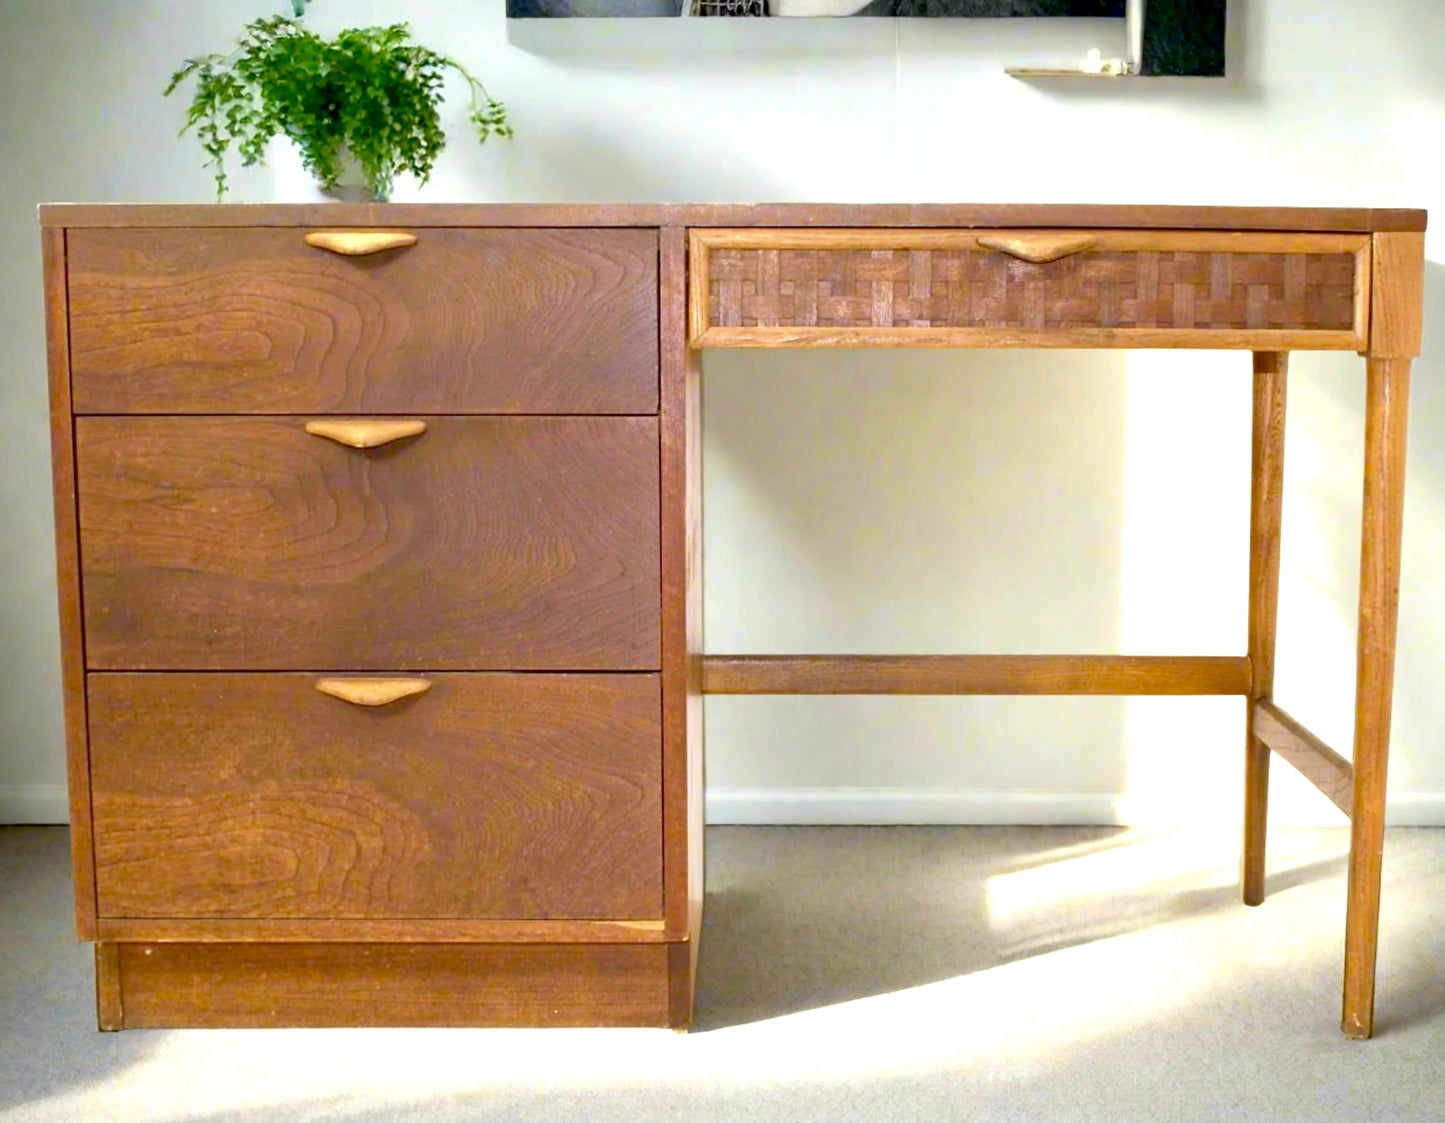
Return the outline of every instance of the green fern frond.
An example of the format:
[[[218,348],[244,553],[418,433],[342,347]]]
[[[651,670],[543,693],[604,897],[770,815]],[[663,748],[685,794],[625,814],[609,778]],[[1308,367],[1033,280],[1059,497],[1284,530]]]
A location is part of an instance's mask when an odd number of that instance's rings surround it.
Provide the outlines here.
[[[447,72],[455,72],[467,83],[470,100],[468,117],[479,142],[513,135],[505,107],[461,63],[413,42],[408,24],[346,29],[328,41],[299,22],[308,0],[293,0],[295,15],[260,18],[246,25],[233,53],[190,58],[171,76],[166,96],[194,78],[195,88],[182,132],[194,131],[207,156],[204,166],[214,169],[218,199],[224,196],[227,183],[226,160],[233,148],[245,167],[260,162],[271,139],[284,135],[297,145],[304,167],[326,187],[336,187],[347,150],[356,160],[375,198],[387,198],[397,174],[408,172],[425,184],[446,142],[439,112]]]

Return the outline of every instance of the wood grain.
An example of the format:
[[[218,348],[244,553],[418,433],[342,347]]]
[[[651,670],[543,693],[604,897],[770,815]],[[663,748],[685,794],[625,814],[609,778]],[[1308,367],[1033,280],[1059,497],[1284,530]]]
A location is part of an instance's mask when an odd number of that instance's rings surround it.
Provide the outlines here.
[[[1248,694],[1249,686],[1248,658],[1085,655],[781,656],[707,655],[702,660],[704,694],[1117,695],[1187,695]]]
[[[697,347],[709,332],[711,314],[710,303],[711,281],[710,248],[706,236],[710,232],[695,229],[688,232],[687,286],[688,290],[687,329],[690,346]]]
[[[77,423],[87,652],[92,669],[399,670],[460,669],[649,670],[659,669],[658,447],[656,418],[437,418],[423,440],[362,453],[307,436],[302,418],[241,418],[83,418]]]
[[[703,891],[703,808],[701,654],[702,650],[701,449],[700,357],[687,349],[686,233],[676,228],[661,231],[661,366],[663,669],[663,723],[666,899],[667,935],[677,942],[670,956],[672,1026],[680,1028],[690,1024],[695,988],[696,949],[700,938]]]
[[[1373,266],[1369,354],[1376,357],[1411,359],[1420,355],[1423,317],[1424,234],[1380,234],[1373,237]]]
[[[1372,317],[1373,298],[1374,246],[1373,237],[1363,243],[1356,255],[1354,304],[1354,325],[1367,341]]]
[[[97,940],[94,947],[95,975],[98,1029],[105,1032],[115,1031],[124,1028],[124,1017],[119,962],[119,949],[116,943]]]
[[[51,458],[56,555],[62,699],[64,715],[72,877],[77,935],[82,940],[95,940],[96,908],[84,670],[83,604],[80,581],[73,424],[70,396],[69,328],[66,300],[66,234],[63,230],[47,229],[42,232],[42,261],[45,298]]]
[[[316,680],[313,685],[318,692],[355,705],[375,707],[388,705],[429,691],[432,685],[429,680],[420,678],[348,678],[327,678]]]
[[[1015,235],[994,234],[981,236],[975,240],[980,248],[996,250],[1025,261],[1038,264],[1052,261],[1097,247],[1097,240],[1092,234],[1074,233],[1031,232]]]
[[[70,301],[75,404],[77,413],[357,412],[378,413],[655,413],[657,406],[656,233],[643,230],[435,230],[406,252],[350,259],[312,249],[288,229],[190,230],[87,229],[71,231]]]
[[[702,356],[689,350],[685,362],[688,398],[687,427],[688,513],[688,549],[689,569],[687,593],[688,649],[687,682],[687,742],[688,796],[687,807],[688,869],[688,938],[686,1014],[690,1022],[695,995],[704,917],[706,829],[705,816],[705,719],[703,671],[704,633],[703,506],[702,469]],[[675,1005],[673,1026],[683,1020],[682,1013]]]
[[[663,1026],[669,1017],[666,945],[526,945],[460,946],[409,944],[225,945],[121,944],[119,951],[126,1028],[413,1026]]]
[[[1040,204],[801,204],[341,204],[328,202],[319,204],[210,204],[203,206],[167,204],[45,204],[39,210],[42,225],[103,228],[170,227],[438,227],[738,227],[1088,227],[1134,229],[1197,229],[1323,232],[1424,231],[1427,212],[1416,209]]]
[[[845,250],[869,252],[879,250],[1000,251],[995,242],[1021,247],[1029,243],[1050,250],[1077,244],[1096,251],[1204,254],[1353,254],[1370,249],[1370,239],[1364,235],[1301,231],[1288,234],[1242,230],[1172,229],[1123,230],[1091,228],[1038,228],[1026,230],[983,230],[963,228],[821,229],[815,226],[788,229],[724,228],[696,229],[692,232],[697,243],[714,250]]]
[[[379,919],[431,918],[644,919],[661,917],[660,695],[657,675],[437,674],[428,694],[379,710],[345,705],[316,692],[307,674],[115,674],[89,676],[99,907],[104,917]]]
[[[660,231],[660,396],[661,579],[663,665],[662,680],[665,829],[665,898],[670,937],[685,938],[687,909],[687,765],[686,746],[688,522],[686,346],[681,321],[686,309],[686,262],[685,233],[677,228]]]
[[[346,256],[366,256],[416,245],[419,239],[415,234],[402,231],[352,230],[348,231],[316,231],[306,234],[303,239],[306,245]]]
[[[422,420],[347,419],[343,420],[314,420],[306,423],[305,430],[311,435],[332,440],[347,447],[358,449],[376,448],[425,433],[428,424]]]
[[[668,1025],[676,1031],[685,1032],[691,1028],[696,987],[697,941],[685,942],[674,942],[667,944],[669,984],[669,1016]]]
[[[1262,744],[1285,759],[1349,817],[1352,810],[1353,776],[1351,762],[1341,756],[1290,715],[1266,699],[1252,704],[1253,732]]]
[[[1357,321],[1357,277],[1369,240],[1357,235],[1297,235],[1187,232],[1051,231],[974,236],[962,231],[892,231],[881,237],[871,231],[733,231],[704,231],[697,237],[708,245],[708,328],[828,329],[869,327],[908,331],[931,328],[1054,331],[1115,329],[1351,331],[1363,338],[1365,324]]]
[[[217,674],[91,675],[98,697],[125,679],[167,686],[152,696],[114,689],[106,713],[94,712],[122,830],[102,832],[116,855],[137,854],[136,894],[196,894],[194,875],[154,877],[146,862],[199,863],[222,901],[271,886],[252,916],[95,916],[94,867],[75,857],[79,931],[105,935],[96,961],[101,1022],[116,1024],[585,1024],[586,1020],[686,1025],[695,981],[701,901],[701,692],[1242,693],[1249,701],[1251,752],[1298,758],[1339,803],[1343,760],[1271,703],[1273,652],[1270,463],[1255,466],[1249,653],[1246,657],[700,657],[696,431],[699,352],[680,353],[683,231],[693,227],[691,346],[1048,346],[1368,349],[1367,460],[1343,1028],[1353,1037],[1370,1034],[1396,610],[1408,360],[1419,352],[1423,211],[1137,207],[320,205],[43,207],[54,448],[71,448],[71,340],[81,411],[270,414],[294,431],[311,414],[590,413],[662,413],[652,429],[546,440],[526,429],[489,431],[507,452],[485,470],[482,432],[360,454],[343,468],[273,435],[205,454],[165,417],[156,431],[90,428],[100,459],[79,473],[79,502],[99,519],[77,540],[75,460],[57,455],[55,478],[72,804],[88,779],[80,624],[95,606],[71,575],[83,556],[109,602],[113,666],[179,645]],[[1071,327],[1036,275],[1023,281],[1015,326],[936,327],[914,296],[939,300],[935,257],[1046,229],[1096,237],[1103,253],[1131,254],[1145,296],[1164,263],[1196,270],[1159,303],[1169,326],[1123,326],[1118,278],[1092,279],[1083,327]],[[868,277],[849,326],[830,326],[805,299],[799,325],[768,309],[757,326],[709,327],[710,260],[720,246],[757,253],[755,277],[781,294],[788,243],[853,251]],[[456,707],[449,682],[505,679],[652,682],[653,696],[628,711],[622,778],[565,729],[620,720],[521,698],[486,711],[498,736],[476,736],[478,706]],[[377,711],[348,707],[313,690],[319,671],[395,674],[411,668],[448,687]],[[503,858],[545,870],[490,914],[482,856],[537,831],[600,831],[604,841],[561,856],[518,842]],[[605,902],[580,918],[566,865],[620,844],[646,856],[620,862],[622,891],[646,895],[646,915]],[[1336,327],[1260,327],[1310,285],[1308,254],[1352,258],[1350,283],[1330,281]],[[304,246],[316,226],[416,230],[418,247],[350,261]],[[598,643],[598,665],[659,675],[446,675],[481,664],[577,670],[567,652],[621,629],[633,639]],[[1283,356],[1256,362],[1256,448],[1284,407]],[[474,784],[504,806],[501,835],[464,810]],[[609,835],[619,783],[652,806]],[[1252,808],[1262,892],[1265,775],[1252,768]],[[237,655],[300,670],[307,674],[237,674]],[[204,830],[168,814],[185,804],[199,817],[235,798]],[[253,679],[266,689],[216,700],[216,690]],[[622,457],[631,468],[601,484],[595,470]],[[1269,256],[1283,258],[1278,278],[1249,273]],[[288,847],[327,877],[273,858]],[[1224,301],[1231,327],[1205,327]],[[547,891],[572,900],[545,917]],[[524,795],[507,803],[497,769]],[[76,842],[87,845],[88,786]],[[163,848],[146,833],[181,826]],[[66,321],[67,291],[86,321]],[[742,290],[726,301],[742,324]],[[273,697],[289,681],[302,702]]]
[[[1241,856],[1241,894],[1245,904],[1258,905],[1264,900],[1270,751],[1255,732],[1256,701],[1272,697],[1274,681],[1287,393],[1288,355],[1279,353],[1256,353],[1253,357],[1253,389],[1248,642],[1252,681],[1246,713],[1244,805],[1244,822]]]
[[[691,338],[690,346],[697,349],[790,347],[1116,349],[1179,349],[1285,351],[1301,349],[1359,351],[1366,345],[1363,334],[1354,330],[1334,331],[1309,329],[1113,328],[1030,329],[927,327],[712,327]]]
[[[1372,1035],[1377,940],[1398,605],[1410,365],[1406,358],[1369,358],[1367,365],[1365,456],[1353,765],[1353,780],[1342,1027],[1347,1036],[1363,1038]],[[1418,288],[1412,296],[1404,281],[1396,288],[1389,277],[1376,273],[1377,286],[1404,303],[1418,300]]]
[[[365,942],[442,944],[543,943],[667,943],[662,919],[550,920],[450,919],[417,918],[393,919],[220,918],[197,919],[101,917],[98,922],[99,937],[105,941],[156,943],[360,943]]]

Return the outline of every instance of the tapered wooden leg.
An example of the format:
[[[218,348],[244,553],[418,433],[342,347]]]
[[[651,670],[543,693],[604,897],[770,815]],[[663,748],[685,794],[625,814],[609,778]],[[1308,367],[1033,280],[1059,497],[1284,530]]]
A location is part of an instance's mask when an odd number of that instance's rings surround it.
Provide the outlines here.
[[[1348,891],[1342,1029],[1350,1037],[1369,1038],[1373,1029],[1373,1008],[1388,756],[1397,617],[1410,362],[1400,358],[1371,358],[1367,360],[1366,436],[1354,743],[1354,775]]]
[[[1254,735],[1254,701],[1272,696],[1276,640],[1288,358],[1288,353],[1258,352],[1254,354],[1248,648],[1251,664],[1251,690],[1246,702],[1244,820],[1241,862],[1241,893],[1245,905],[1258,905],[1264,900],[1267,817],[1270,749]]]

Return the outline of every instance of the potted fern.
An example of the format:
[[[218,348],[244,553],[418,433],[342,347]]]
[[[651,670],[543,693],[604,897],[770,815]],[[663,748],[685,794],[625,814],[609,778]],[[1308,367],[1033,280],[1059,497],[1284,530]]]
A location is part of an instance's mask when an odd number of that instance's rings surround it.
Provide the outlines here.
[[[194,77],[195,88],[182,133],[194,130],[214,171],[218,200],[227,189],[226,160],[233,147],[244,167],[263,162],[269,142],[281,136],[294,143],[303,165],[328,195],[386,200],[399,173],[408,172],[425,184],[446,141],[438,113],[448,70],[465,80],[471,99],[469,120],[479,141],[513,135],[505,109],[461,63],[412,41],[407,23],[344,30],[328,40],[302,23],[307,0],[292,0],[295,15],[260,18],[247,24],[234,50],[228,55],[211,54],[190,59],[171,77],[166,96]]]

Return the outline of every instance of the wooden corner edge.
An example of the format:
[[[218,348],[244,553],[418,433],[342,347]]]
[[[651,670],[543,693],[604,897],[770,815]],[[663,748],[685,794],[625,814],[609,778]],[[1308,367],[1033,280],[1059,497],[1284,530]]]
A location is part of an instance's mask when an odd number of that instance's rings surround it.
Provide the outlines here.
[[[1371,235],[1370,308],[1366,353],[1373,358],[1414,359],[1421,353],[1423,328],[1424,232],[1380,232]]]

